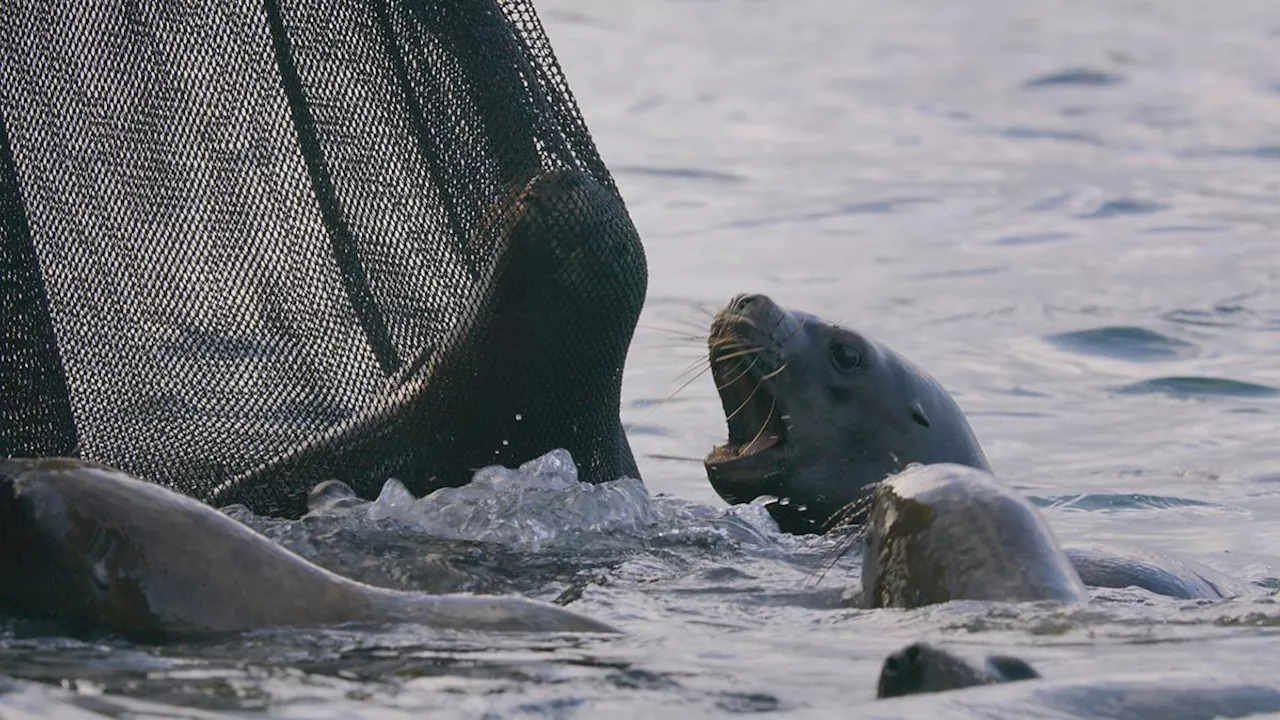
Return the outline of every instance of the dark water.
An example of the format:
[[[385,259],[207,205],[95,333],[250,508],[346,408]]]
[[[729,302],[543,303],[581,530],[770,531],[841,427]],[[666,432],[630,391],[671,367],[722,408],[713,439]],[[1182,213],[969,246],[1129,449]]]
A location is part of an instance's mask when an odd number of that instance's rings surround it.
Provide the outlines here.
[[[541,0],[539,10],[584,113],[646,242],[651,273],[648,304],[627,368],[623,414],[649,490],[675,497],[654,499],[653,525],[588,531],[566,546],[514,547],[447,541],[388,523],[352,526],[323,519],[261,526],[297,550],[371,581],[397,586],[520,592],[561,602],[627,629],[622,639],[498,638],[441,634],[410,627],[262,633],[225,642],[162,648],[3,636],[0,671],[17,685],[0,699],[0,714],[82,710],[118,716],[175,717],[251,713],[301,717],[631,717],[769,714],[866,717],[882,657],[909,642],[927,638],[975,658],[991,652],[1018,654],[1054,679],[1095,685],[1118,674],[1147,674],[1176,688],[1213,674],[1242,679],[1272,663],[1280,611],[1270,594],[1280,572],[1280,32],[1280,7],[1272,0],[1057,1],[667,0],[625,3]],[[843,589],[857,584],[857,568],[847,560],[823,574],[833,542],[776,537],[749,507],[726,514],[704,479],[699,459],[724,437],[723,417],[706,375],[674,395],[703,351],[698,339],[715,308],[739,292],[756,292],[866,331],[922,365],[956,394],[998,474],[1036,498],[1062,540],[1111,542],[1179,554],[1241,579],[1254,594],[1219,604],[1169,601],[1134,591],[1098,591],[1087,609],[959,604],[906,612],[843,609]],[[941,696],[877,708],[878,716],[960,717],[982,713]],[[993,689],[999,717],[1035,716],[1011,687]]]

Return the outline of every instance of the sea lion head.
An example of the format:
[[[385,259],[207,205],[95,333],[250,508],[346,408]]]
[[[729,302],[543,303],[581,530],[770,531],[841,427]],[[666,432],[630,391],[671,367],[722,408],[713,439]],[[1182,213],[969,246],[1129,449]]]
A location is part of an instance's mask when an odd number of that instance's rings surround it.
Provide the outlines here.
[[[739,295],[714,318],[709,339],[709,360],[728,424],[728,443],[715,448],[703,462],[715,492],[730,503],[748,502],[765,494],[778,499],[767,507],[784,531],[798,534],[824,532],[835,514],[866,496],[868,487],[914,463],[954,462],[987,469],[987,461],[964,416],[949,394],[929,375],[870,337],[807,313],[786,310],[764,295]]]
[[[32,460],[0,460],[0,578],[5,578],[0,593],[0,613],[56,619],[73,632],[106,626],[146,624],[137,611],[140,579],[124,572],[118,557],[130,551],[121,545],[117,529],[85,521],[79,505],[84,498],[78,492],[98,489],[93,485],[78,487],[61,481],[82,472],[106,472],[91,463],[63,458]]]
[[[1087,601],[1087,590],[1046,522],[1030,501],[985,471],[959,465],[946,463],[911,467],[877,485],[864,529],[861,605],[867,608],[890,607],[911,608],[957,600],[1009,602],[1052,601],[1068,603]]]
[[[877,698],[882,699],[916,694],[938,692],[988,684],[1037,679],[1041,676],[1031,665],[1019,658],[1002,655],[988,656],[982,666],[974,665],[951,653],[923,642],[916,642],[887,657],[883,664],[877,687]]]

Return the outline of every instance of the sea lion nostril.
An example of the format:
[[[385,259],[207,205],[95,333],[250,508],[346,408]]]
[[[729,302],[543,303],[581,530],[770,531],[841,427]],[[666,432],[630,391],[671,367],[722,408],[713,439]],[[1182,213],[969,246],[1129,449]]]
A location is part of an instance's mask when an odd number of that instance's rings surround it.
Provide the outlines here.
[[[734,297],[729,304],[730,310],[734,312],[744,312],[749,309],[760,300],[762,296],[755,294],[742,294]]]

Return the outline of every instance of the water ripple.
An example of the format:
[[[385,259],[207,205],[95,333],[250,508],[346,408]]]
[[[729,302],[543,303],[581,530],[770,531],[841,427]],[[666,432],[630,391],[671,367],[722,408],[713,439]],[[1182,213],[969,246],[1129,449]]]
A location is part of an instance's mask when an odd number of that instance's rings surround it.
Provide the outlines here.
[[[1280,329],[1280,313],[1260,313],[1250,309],[1240,302],[1245,298],[1233,298],[1216,303],[1209,309],[1181,308],[1162,313],[1162,319],[1179,324],[1201,327],[1273,330]]]
[[[1043,140],[1080,143],[1096,146],[1104,145],[1102,138],[1093,133],[1047,128],[1042,128],[1023,126],[1011,126],[1000,132],[1003,137],[1014,140]]]
[[[619,165],[611,169],[614,175],[641,175],[654,177],[686,180],[707,181],[721,183],[741,183],[748,179],[744,176],[732,173],[701,168],[687,167],[666,167],[631,165]]]
[[[1036,233],[1006,236],[997,240],[992,244],[1009,246],[1041,244],[1059,242],[1077,237],[1073,233],[1061,232],[1044,232],[1042,233]]]
[[[1126,215],[1147,214],[1158,212],[1168,207],[1155,201],[1133,198],[1121,198],[1105,202],[1092,211],[1077,216],[1086,219],[1103,219]]]
[[[1199,349],[1196,344],[1162,334],[1146,328],[1134,326],[1109,326],[1057,334],[1044,337],[1045,341],[1059,349],[1077,354],[1108,357],[1138,362],[1160,361],[1190,357],[1196,355]]]
[[[1184,507],[1204,507],[1225,508],[1225,506],[1193,499],[1134,493],[1086,493],[1078,494],[1046,496],[1042,497],[1033,496],[1029,498],[1037,507],[1057,509],[1068,509],[1086,511],[1103,511],[1145,509],[1160,509]]]
[[[1125,77],[1119,74],[1084,68],[1071,68],[1056,73],[1040,76],[1024,82],[1022,88],[1031,89],[1060,86],[1103,87],[1116,85],[1125,82]]]
[[[1116,392],[1123,394],[1162,394],[1184,398],[1207,397],[1267,398],[1280,395],[1280,390],[1270,386],[1230,379],[1193,376],[1174,376],[1149,379],[1115,388]]]

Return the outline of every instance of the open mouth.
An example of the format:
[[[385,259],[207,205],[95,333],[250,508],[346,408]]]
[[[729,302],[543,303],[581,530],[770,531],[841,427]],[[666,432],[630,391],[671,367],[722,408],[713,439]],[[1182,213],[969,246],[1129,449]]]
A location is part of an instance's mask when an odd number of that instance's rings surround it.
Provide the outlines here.
[[[779,371],[769,371],[763,357],[756,353],[741,350],[715,348],[711,352],[711,371],[722,400],[728,428],[728,443],[714,448],[704,461],[709,465],[720,465],[756,456],[784,445],[786,438],[786,426],[783,407],[778,401],[771,380]],[[725,348],[732,348],[739,344],[727,343]]]

